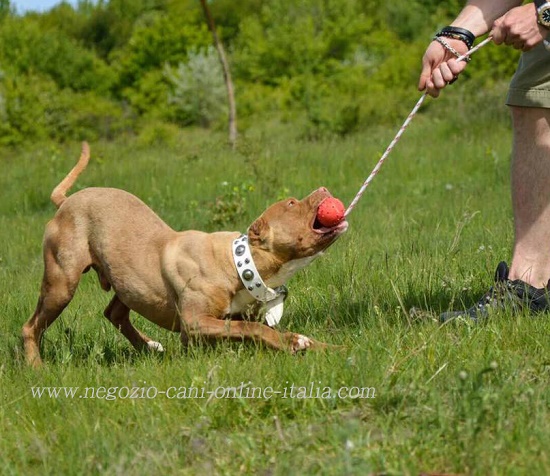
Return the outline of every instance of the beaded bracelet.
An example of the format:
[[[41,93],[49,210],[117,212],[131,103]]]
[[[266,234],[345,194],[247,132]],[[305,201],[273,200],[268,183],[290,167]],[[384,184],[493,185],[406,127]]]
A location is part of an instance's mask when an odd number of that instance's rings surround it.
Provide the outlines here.
[[[459,40],[465,43],[469,50],[471,49],[475,40],[475,35],[467,29],[456,27],[451,26],[447,26],[442,29],[436,33],[435,37],[446,37],[454,39]]]
[[[439,42],[443,47],[454,55],[458,58],[462,55],[446,41],[442,38],[437,36],[434,36],[433,40]],[[469,62],[471,61],[471,58],[468,56],[464,58],[464,61]]]

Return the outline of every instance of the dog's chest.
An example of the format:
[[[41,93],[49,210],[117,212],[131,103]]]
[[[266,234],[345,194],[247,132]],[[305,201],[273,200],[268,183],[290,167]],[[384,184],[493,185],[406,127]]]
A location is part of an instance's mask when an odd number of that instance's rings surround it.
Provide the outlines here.
[[[321,253],[308,257],[294,260],[285,263],[277,273],[266,281],[267,285],[273,288],[280,286],[286,283],[296,273],[302,269],[308,266],[312,261],[318,257]]]
[[[277,273],[266,281],[266,285],[272,288],[278,287],[286,283],[296,273],[310,264],[310,263],[322,253],[317,254],[309,257],[293,260],[285,263]],[[245,288],[237,292],[231,302],[228,314],[238,314],[246,312],[252,306],[258,302],[254,298]]]

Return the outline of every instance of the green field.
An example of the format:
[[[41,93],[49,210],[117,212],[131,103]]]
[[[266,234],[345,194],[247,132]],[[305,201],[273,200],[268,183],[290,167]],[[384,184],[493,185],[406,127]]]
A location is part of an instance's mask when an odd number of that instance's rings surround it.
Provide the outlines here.
[[[35,308],[42,271],[41,238],[46,221],[55,213],[48,195],[79,157],[79,143],[3,151],[0,160],[0,273],[1,305],[0,384],[0,461],[2,474],[358,474],[416,475],[424,471],[487,475],[541,475],[550,473],[550,319],[500,314],[477,326],[462,320],[442,326],[436,321],[439,311],[472,303],[489,287],[497,262],[511,258],[512,226],[509,193],[510,127],[500,88],[468,95],[458,89],[435,102],[429,100],[351,215],[349,231],[319,259],[292,280],[282,327],[344,347],[341,351],[292,356],[246,342],[182,348],[179,338],[134,315],[134,323],[167,349],[163,356],[138,354],[101,314],[111,296],[101,290],[93,273],[84,276],[74,300],[45,335],[42,352],[46,365],[38,372],[23,365],[19,329]],[[112,185],[137,194],[175,229],[243,230],[269,204],[290,194],[300,198],[323,184],[348,204],[400,126],[372,126],[353,135],[314,142],[304,139],[301,121],[260,123],[243,132],[237,151],[226,146],[224,132],[183,130],[170,144],[141,144],[130,138],[91,144],[92,161],[75,188]],[[172,399],[160,394],[155,398],[81,398],[85,387],[134,387],[145,389],[239,387],[288,389],[287,397]],[[313,387],[375,388],[375,398],[289,398],[291,388]],[[31,387],[80,387],[76,398],[33,398]]]

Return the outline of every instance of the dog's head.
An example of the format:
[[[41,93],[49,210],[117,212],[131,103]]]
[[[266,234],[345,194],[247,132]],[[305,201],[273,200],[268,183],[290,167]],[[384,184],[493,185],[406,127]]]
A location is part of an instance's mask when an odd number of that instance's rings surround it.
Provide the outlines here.
[[[326,197],[333,197],[325,187],[316,190],[302,200],[291,198],[273,204],[249,227],[248,234],[250,244],[272,252],[282,260],[286,261],[313,256],[323,251],[347,230],[349,224],[344,220],[335,226],[330,228],[321,226],[316,218],[319,205]]]

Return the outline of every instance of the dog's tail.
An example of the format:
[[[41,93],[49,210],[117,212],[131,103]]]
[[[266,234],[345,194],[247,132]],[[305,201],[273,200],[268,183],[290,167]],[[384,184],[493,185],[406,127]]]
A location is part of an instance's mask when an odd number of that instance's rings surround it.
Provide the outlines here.
[[[90,154],[90,149],[87,142],[82,142],[82,148],[81,155],[78,162],[68,174],[54,189],[50,197],[51,200],[55,205],[58,209],[67,198],[66,193],[73,185],[78,177],[84,170],[89,162]]]

